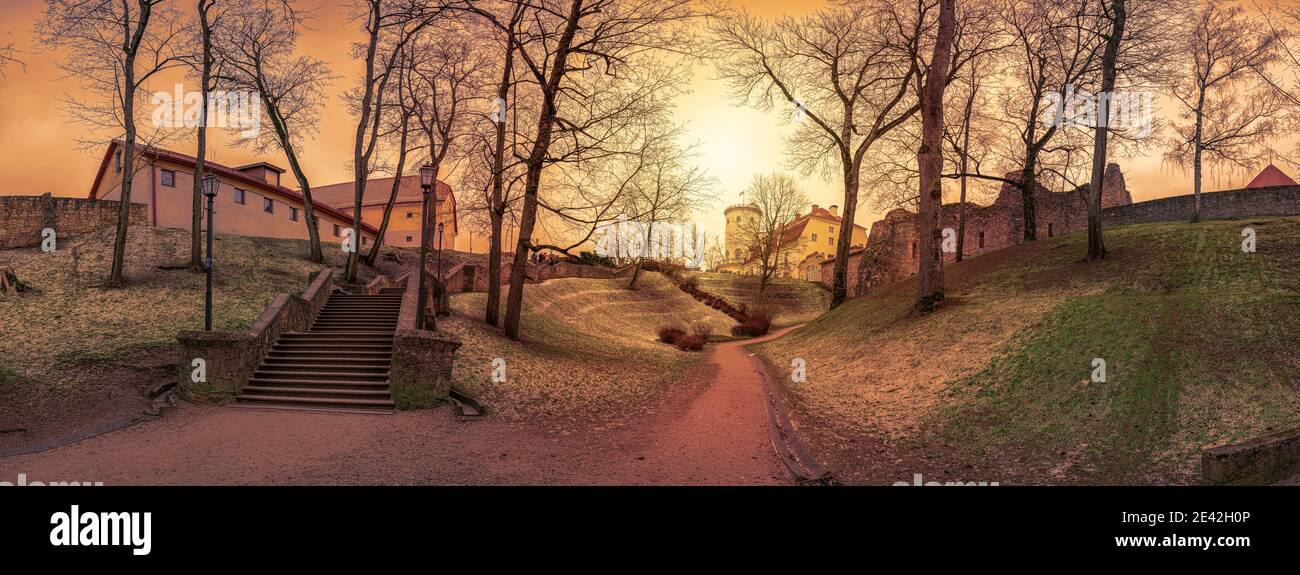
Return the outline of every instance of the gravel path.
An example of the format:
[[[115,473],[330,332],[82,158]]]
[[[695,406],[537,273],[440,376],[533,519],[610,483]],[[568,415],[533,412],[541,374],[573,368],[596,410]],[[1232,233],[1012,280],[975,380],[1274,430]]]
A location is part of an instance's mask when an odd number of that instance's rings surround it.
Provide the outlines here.
[[[46,452],[0,460],[0,481],[16,482],[18,474],[27,474],[27,481],[99,481],[107,485],[164,484],[346,485],[359,484],[787,484],[788,477],[773,453],[760,386],[740,341],[716,345],[693,377],[695,384],[667,399],[659,411],[642,419],[604,426],[574,427],[517,424],[494,420],[459,421],[448,408],[375,415],[260,410],[184,405],[164,418]]]

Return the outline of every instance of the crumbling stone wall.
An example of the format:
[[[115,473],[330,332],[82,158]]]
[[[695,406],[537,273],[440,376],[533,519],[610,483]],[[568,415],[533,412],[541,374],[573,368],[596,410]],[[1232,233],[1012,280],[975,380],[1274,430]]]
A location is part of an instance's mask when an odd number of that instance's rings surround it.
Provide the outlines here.
[[[54,229],[61,240],[116,225],[121,202],[113,201],[63,197],[53,197],[49,193],[39,196],[0,196],[0,249],[39,245],[42,240],[41,232],[46,228]],[[133,203],[130,212],[130,224],[135,225],[148,225],[147,206],[143,204]]]
[[[867,249],[850,252],[848,268],[850,298],[860,296],[874,286],[890,283],[915,274],[917,267],[915,213],[896,208],[871,226]],[[989,207],[966,203],[966,224],[963,255],[970,257],[1020,244],[1023,240],[1023,198],[1017,187],[1007,182]],[[1102,224],[1108,226],[1191,219],[1194,203],[1193,195],[1183,195],[1133,204],[1121,168],[1112,162],[1104,174],[1102,196]],[[1207,219],[1264,216],[1300,215],[1300,185],[1202,193],[1202,217]],[[1037,238],[1044,239],[1062,234],[1085,231],[1087,226],[1087,186],[1068,192],[1052,192],[1039,185],[1035,192]],[[943,205],[941,227],[958,230],[960,203]],[[821,284],[832,286],[834,258],[822,262]],[[954,261],[956,253],[944,253],[945,261]],[[865,275],[861,270],[864,256],[867,262]],[[1015,179],[1018,174],[1009,174],[1006,178]]]

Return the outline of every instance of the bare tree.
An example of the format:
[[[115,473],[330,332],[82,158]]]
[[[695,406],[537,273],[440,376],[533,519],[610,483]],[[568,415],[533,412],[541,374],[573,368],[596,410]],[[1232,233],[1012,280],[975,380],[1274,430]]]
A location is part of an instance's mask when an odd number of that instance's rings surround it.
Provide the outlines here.
[[[219,62],[213,49],[213,31],[228,10],[243,0],[197,0],[198,27],[191,42],[198,45],[197,53],[189,57],[191,70],[199,75],[202,111],[196,130],[196,142],[197,146],[195,167],[193,173],[190,266],[191,271],[200,272],[204,270],[202,251],[202,181],[205,171],[207,144],[207,131],[209,103],[215,80],[221,74],[217,67]]]
[[[656,233],[662,234],[664,224],[674,220],[682,221],[701,208],[714,197],[711,193],[713,182],[701,168],[690,164],[694,156],[690,149],[684,149],[675,143],[678,129],[647,137],[641,152],[632,156],[629,163],[634,174],[630,179],[622,203],[630,221],[638,223],[644,231],[643,246],[647,248],[658,243]],[[628,289],[635,289],[645,258],[644,248],[628,284]]]
[[[229,24],[216,31],[214,46],[226,69],[218,80],[234,88],[257,93],[262,100],[264,127],[256,135],[238,142],[252,145],[260,152],[278,148],[284,153],[304,198],[304,223],[308,228],[311,262],[324,262],[319,233],[319,222],[316,215],[309,182],[297,156],[302,141],[317,130],[320,106],[324,103],[326,86],[334,79],[325,61],[307,56],[295,56],[294,51],[305,16],[296,10],[292,2],[275,0],[249,0],[249,4],[229,13]]]
[[[485,318],[487,324],[495,326],[499,323],[501,286],[501,271],[503,244],[502,229],[506,213],[511,204],[507,199],[507,172],[509,168],[506,162],[506,133],[509,126],[512,135],[518,133],[518,106],[508,106],[512,89],[516,89],[516,52],[525,41],[521,38],[521,29],[527,6],[523,3],[504,2],[502,6],[497,6],[498,12],[487,12],[493,14],[503,13],[504,17],[492,16],[501,39],[499,69],[500,79],[496,87],[496,98],[488,119],[492,126],[493,141],[482,148],[489,154],[490,170],[490,191],[485,200],[489,226],[488,279]],[[507,114],[512,122],[507,124]]]
[[[416,96],[414,82],[407,71],[409,66],[407,60],[411,57],[408,49],[397,52],[398,63],[395,71],[396,75],[394,101],[383,109],[384,120],[387,124],[386,137],[396,142],[397,156],[393,170],[394,178],[377,233],[376,238],[364,260],[367,265],[374,266],[383,245],[406,169],[406,164],[413,138],[412,122],[417,114],[415,100]]]
[[[1192,71],[1172,86],[1172,94],[1181,107],[1184,121],[1175,126],[1177,133],[1164,157],[1185,169],[1190,164],[1193,175],[1194,210],[1190,221],[1199,222],[1203,163],[1245,168],[1259,156],[1261,142],[1274,134],[1277,116],[1284,104],[1278,92],[1270,87],[1261,72],[1278,59],[1282,43],[1281,33],[1248,16],[1241,7],[1228,5],[1217,0],[1208,0],[1192,16],[1191,32],[1184,45],[1183,56],[1192,62]]]
[[[914,90],[918,77],[925,73],[921,55],[933,31],[934,0],[898,4],[882,0],[859,2],[837,2],[802,19],[784,18],[770,24],[742,10],[718,6],[718,16],[710,20],[719,77],[727,81],[736,99],[769,111],[777,102],[788,103],[799,125],[787,144],[792,166],[806,173],[817,171],[840,178],[844,192],[844,221],[836,247],[832,305],[839,305],[847,296],[847,264],[865,159],[874,145],[911,120],[921,108]],[[958,43],[946,81],[950,82],[967,59],[991,47],[980,42]]]
[[[695,15],[689,0],[551,0],[526,3],[524,20],[537,41],[525,42],[511,38],[530,84],[540,100],[535,125],[520,151],[525,169],[523,196],[504,327],[505,335],[518,340],[529,253],[537,247],[533,245],[543,168],[557,163],[588,161],[627,151],[611,148],[618,143],[621,129],[633,118],[665,113],[672,98],[681,91],[682,75],[638,72],[665,54],[689,49],[692,44],[685,23]],[[489,11],[480,11],[500,31],[509,26]]]
[[[0,42],[0,78],[5,77],[5,71],[8,65],[12,63],[17,63],[26,69],[26,64],[17,58],[18,51],[12,41]],[[2,33],[6,38],[10,36],[9,32]]]
[[[749,250],[748,256],[758,261],[760,279],[758,293],[760,299],[771,279],[786,265],[789,253],[800,249],[798,236],[787,237],[788,226],[809,204],[808,198],[798,187],[794,179],[788,175],[779,173],[757,175],[746,189],[746,200],[759,210],[759,218],[742,219],[736,229],[740,243]]]
[[[46,0],[46,12],[34,27],[38,40],[43,45],[65,51],[67,57],[60,65],[71,76],[76,78],[90,98],[67,101],[73,117],[94,129],[124,134],[123,171],[119,213],[111,269],[106,287],[118,287],[124,284],[124,262],[139,132],[137,124],[137,96],[150,79],[161,71],[180,65],[181,61],[175,50],[178,36],[175,11],[162,0],[134,0],[87,2],[80,0]]]
[[[385,93],[393,76],[399,53],[442,13],[442,3],[420,0],[352,0],[353,19],[363,23],[363,30],[366,34],[366,42],[354,45],[353,56],[364,61],[364,72],[359,86],[344,96],[355,106],[358,119],[353,149],[354,195],[354,212],[357,216],[356,233],[359,238],[361,223],[360,219],[365,189],[372,167],[375,150],[380,139]],[[361,250],[357,249],[349,253],[345,273],[346,281],[356,281]]]
[[[919,253],[917,310],[927,314],[943,304],[944,299],[942,239],[941,234],[943,152],[943,112],[947,70],[951,61],[956,27],[955,0],[940,0],[938,31],[929,70],[921,94],[922,140],[917,154],[920,180],[920,204],[917,215],[917,232]]]
[[[1111,107],[1116,80],[1117,64],[1121,43],[1124,37],[1128,14],[1126,0],[1112,0],[1103,4],[1102,23],[1110,25],[1110,30],[1101,32],[1105,43],[1101,61],[1101,83],[1097,107],[1097,119],[1095,127],[1091,182],[1087,196],[1088,224],[1088,260],[1093,261],[1103,258],[1106,252],[1102,235],[1100,212],[1103,182],[1106,164]]]
[[[450,154],[458,149],[470,126],[468,116],[482,82],[481,71],[486,69],[486,61],[472,49],[473,43],[469,40],[482,30],[453,25],[441,30],[432,30],[429,37],[413,44],[410,74],[415,84],[412,89],[415,99],[415,118],[428,146],[428,165],[432,168],[435,182],[434,197],[429,204],[429,212],[423,215],[422,234],[437,226],[436,183]],[[450,312],[442,277],[437,277],[432,285],[439,304],[439,313]]]

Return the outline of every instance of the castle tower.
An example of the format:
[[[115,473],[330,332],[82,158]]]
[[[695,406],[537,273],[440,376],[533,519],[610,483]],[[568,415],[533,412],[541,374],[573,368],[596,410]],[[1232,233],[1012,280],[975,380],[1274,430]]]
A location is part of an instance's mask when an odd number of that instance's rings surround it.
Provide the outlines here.
[[[754,204],[741,204],[728,207],[724,212],[726,219],[724,248],[726,261],[745,259],[747,246],[745,244],[745,222],[748,222],[748,229],[752,230],[757,228],[757,224],[761,216],[760,210]]]

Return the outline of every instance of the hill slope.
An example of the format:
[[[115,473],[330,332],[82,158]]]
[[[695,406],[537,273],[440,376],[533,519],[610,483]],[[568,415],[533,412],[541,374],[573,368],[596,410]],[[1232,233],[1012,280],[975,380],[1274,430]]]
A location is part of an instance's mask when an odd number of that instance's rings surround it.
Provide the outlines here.
[[[189,233],[183,230],[133,227],[128,235],[126,261],[127,288],[105,289],[98,287],[108,275],[114,230],[104,230],[59,243],[57,251],[45,254],[35,247],[0,251],[0,268],[12,267],[21,279],[41,291],[16,297],[0,296],[0,429],[21,428],[25,431],[0,435],[0,446],[30,442],[140,412],[141,391],[176,377],[176,334],[183,329],[202,329],[205,275],[182,269],[188,263]],[[253,323],[276,293],[300,293],[306,286],[308,272],[322,268],[307,261],[307,242],[219,235],[215,239],[214,330],[243,330]],[[327,255],[337,255],[337,249],[327,249]]]
[[[811,321],[828,310],[831,297],[830,292],[816,283],[788,278],[771,278],[765,294],[765,299],[777,312],[774,322],[781,327]],[[733,305],[753,305],[759,281],[757,277],[725,273],[694,273],[693,276],[699,279],[699,287],[705,291],[721,297]]]
[[[665,387],[680,383],[703,354],[683,352],[655,340],[658,327],[673,323],[688,326],[701,322],[709,325],[715,334],[725,334],[735,322],[720,312],[698,302],[656,272],[643,273],[637,291],[625,290],[627,279],[607,280],[568,278],[527,285],[525,292],[525,310],[522,320],[523,342],[513,342],[482,322],[486,293],[468,293],[452,295],[453,317],[440,320],[440,327],[458,334],[464,342],[455,363],[456,386],[481,400],[496,414],[510,418],[570,416],[593,417],[616,414],[644,406],[660,396]],[[492,381],[493,360],[497,358],[506,360],[506,382]]]
[[[1082,263],[1086,238],[1078,233],[996,252],[945,268],[949,305],[926,318],[910,314],[915,280],[900,282],[848,303],[789,336],[759,348],[772,364],[785,371],[795,357],[807,361],[808,383],[785,385],[802,431],[808,429],[818,452],[852,482],[879,483],[910,479],[913,472],[954,479],[1039,483],[1142,483],[1195,482],[1195,458],[1202,447],[1242,440],[1300,423],[1300,217],[1138,225],[1106,230],[1109,257],[1097,264]],[[1241,231],[1249,226],[1258,233],[1257,254],[1241,252]],[[1106,382],[1090,382],[1095,358],[1106,361]]]

